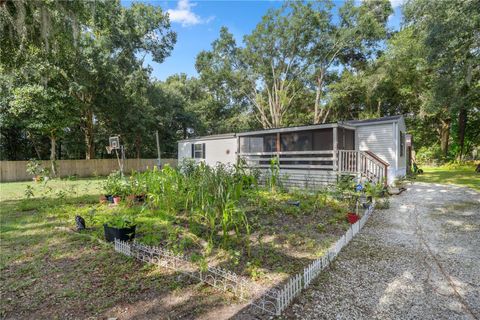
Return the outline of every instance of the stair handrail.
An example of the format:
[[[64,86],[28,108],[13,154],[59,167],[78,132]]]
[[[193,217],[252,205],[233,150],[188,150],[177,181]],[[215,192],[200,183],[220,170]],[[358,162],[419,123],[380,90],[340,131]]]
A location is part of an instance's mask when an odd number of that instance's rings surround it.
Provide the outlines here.
[[[373,160],[379,164],[377,165],[383,166],[384,176],[383,175],[384,180],[384,184],[387,184],[387,179],[388,167],[390,166],[389,163],[379,157],[374,153],[368,150],[364,150],[366,151],[361,151],[365,154],[369,156]]]

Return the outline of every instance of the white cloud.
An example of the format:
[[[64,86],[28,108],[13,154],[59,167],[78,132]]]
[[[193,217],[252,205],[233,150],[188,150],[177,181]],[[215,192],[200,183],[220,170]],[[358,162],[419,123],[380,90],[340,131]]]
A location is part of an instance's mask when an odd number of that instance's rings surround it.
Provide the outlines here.
[[[213,16],[206,19],[203,18],[193,12],[192,9],[197,3],[190,3],[189,0],[179,0],[175,9],[171,9],[167,10],[171,21],[174,22],[180,23],[184,26],[190,26],[204,23],[208,23],[214,19]]]
[[[390,0],[391,5],[394,9],[403,5],[406,1],[407,0]]]

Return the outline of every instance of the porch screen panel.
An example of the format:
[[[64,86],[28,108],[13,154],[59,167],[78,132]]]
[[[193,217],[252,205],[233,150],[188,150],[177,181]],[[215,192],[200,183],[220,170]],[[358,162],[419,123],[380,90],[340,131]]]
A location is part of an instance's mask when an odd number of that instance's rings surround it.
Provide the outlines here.
[[[264,142],[264,152],[276,152],[277,150],[276,145],[277,147],[276,138],[276,134],[271,134],[269,135],[265,135],[263,136]]]
[[[262,135],[260,136],[240,137],[240,149],[241,153],[247,153],[268,152],[276,152],[276,135]]]
[[[281,147],[281,151],[311,151],[313,146],[312,131],[300,131],[298,132],[282,133],[280,139]]]
[[[355,150],[355,132],[354,130],[344,129],[344,150]]]
[[[263,152],[263,137],[259,136],[261,137],[241,137],[240,140],[240,150],[243,154],[244,153]]]
[[[330,127],[326,129],[321,129],[313,131],[313,150],[317,151],[324,150],[333,150],[333,131]]]

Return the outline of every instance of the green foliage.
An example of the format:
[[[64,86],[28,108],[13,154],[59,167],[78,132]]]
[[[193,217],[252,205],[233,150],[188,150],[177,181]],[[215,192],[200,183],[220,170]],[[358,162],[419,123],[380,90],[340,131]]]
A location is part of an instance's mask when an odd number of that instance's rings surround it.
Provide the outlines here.
[[[246,169],[241,166],[232,167],[220,165],[214,168],[209,167],[203,163],[196,165],[185,163],[180,170],[166,166],[161,170],[147,171],[141,174],[136,174],[130,177],[131,184],[137,185],[142,184],[147,196],[147,205],[172,215],[182,210],[188,213],[188,219],[191,224],[201,224],[207,232],[209,241],[213,242],[217,233],[221,231],[224,243],[226,246],[232,230],[239,236],[243,232],[249,233],[249,224],[245,213],[238,205],[244,191],[258,185],[254,176],[247,173]],[[177,236],[172,233],[173,238]]]
[[[39,161],[35,159],[32,159],[27,163],[26,168],[26,172],[30,175],[36,177],[38,176],[42,180],[49,176],[50,172],[48,168],[44,168]]]
[[[115,213],[112,213],[102,221],[103,223],[108,225],[108,226],[120,229],[123,228],[128,228],[133,226],[136,224],[133,216],[129,215],[122,214],[118,212],[113,212]]]
[[[381,182],[375,183],[366,181],[364,185],[364,191],[366,195],[371,197],[374,199],[376,199],[384,197],[388,195],[385,185]]]
[[[128,195],[131,194],[129,185],[124,177],[122,177],[121,173],[118,171],[111,173],[104,182],[103,185],[103,189],[106,195],[118,196],[122,196],[123,197]]]
[[[434,145],[428,146],[424,146],[418,149],[416,153],[416,162],[419,164],[432,164],[432,162],[439,161],[437,160],[442,159],[442,155],[440,147],[440,145],[436,144]]]
[[[32,186],[28,185],[27,185],[25,189],[24,194],[27,199],[29,199],[35,196],[34,195],[34,194]]]
[[[152,140],[151,135],[155,123],[152,119],[164,113],[158,105],[158,92],[154,91],[149,69],[143,67],[142,55],[151,54],[153,61],[160,63],[170,54],[177,36],[170,28],[168,16],[160,7],[138,3],[126,7],[117,1],[98,2],[73,2],[55,3],[51,1],[8,1],[0,5],[0,54],[2,117],[2,134],[6,129],[8,142],[4,144],[10,153],[14,153],[10,145],[18,134],[35,143],[44,137],[51,139],[50,157],[54,160],[56,155],[55,140],[65,138],[85,148],[65,144],[68,156],[78,158],[83,151],[89,157],[95,157],[94,143],[105,145],[105,138],[113,132],[121,134],[132,152],[140,152],[142,137]],[[38,158],[44,157],[45,152],[43,146],[35,145],[35,151]]]
[[[9,159],[56,158],[59,148],[63,158],[103,157],[108,135],[120,133],[129,157],[155,156],[154,131],[159,131],[163,152],[175,158],[176,141],[187,136],[240,131],[251,129],[403,114],[407,116],[407,128],[413,135],[420,162],[446,162],[457,159],[478,157],[480,118],[478,103],[480,96],[476,30],[480,29],[480,12],[476,1],[445,1],[412,0],[403,5],[403,28],[397,32],[388,29],[387,22],[392,9],[389,1],[289,2],[267,12],[240,44],[225,26],[209,50],[198,53],[195,65],[199,78],[176,73],[163,81],[152,81],[150,69],[143,66],[142,56],[149,53],[160,64],[172,51],[176,38],[166,14],[160,7],[139,3],[126,7],[117,1],[94,2],[8,1],[2,2],[0,21],[0,93],[1,130],[0,157]]]
[[[279,187],[281,187],[280,166],[278,157],[275,157],[270,160],[269,174],[266,178],[267,184],[269,187],[271,192],[276,192]]]

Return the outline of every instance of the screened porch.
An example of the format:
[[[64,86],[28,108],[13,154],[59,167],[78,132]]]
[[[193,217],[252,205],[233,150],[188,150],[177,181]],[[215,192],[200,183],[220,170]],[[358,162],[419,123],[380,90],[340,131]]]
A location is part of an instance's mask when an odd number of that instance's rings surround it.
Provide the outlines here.
[[[280,168],[287,169],[336,170],[337,158],[337,150],[355,150],[355,128],[336,124],[328,124],[322,125],[266,130],[242,134],[238,134],[239,144],[239,154],[241,158],[245,160],[248,165],[260,168],[269,168],[271,159],[278,157]]]
[[[386,181],[388,164],[370,151],[361,151],[355,150],[355,128],[347,125],[339,124],[318,125],[267,130],[237,134],[238,144],[238,156],[245,161],[248,166],[266,170],[270,168],[272,159],[278,159],[279,163],[280,173],[286,175],[291,184],[302,186],[314,184],[327,184],[336,181],[339,175],[345,175],[362,176],[373,182]]]

